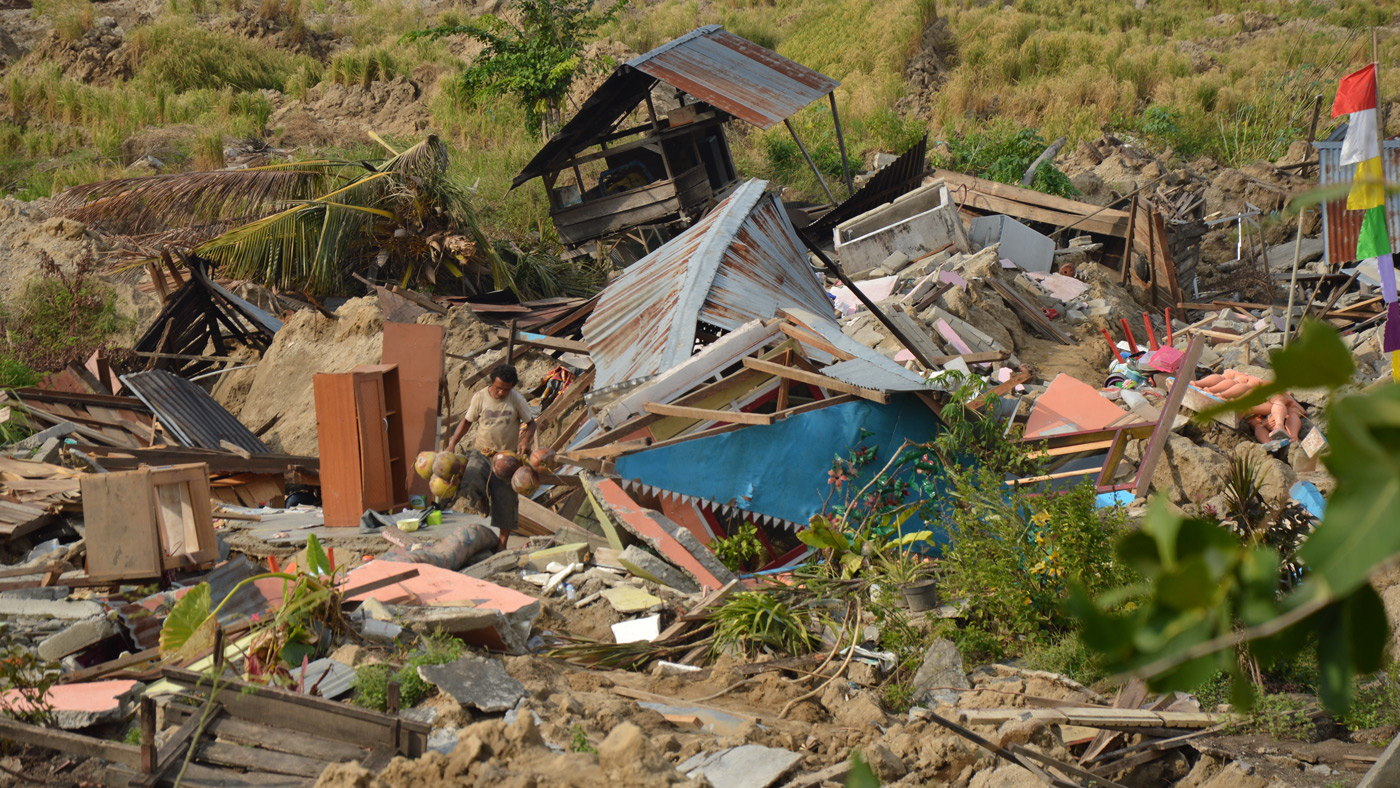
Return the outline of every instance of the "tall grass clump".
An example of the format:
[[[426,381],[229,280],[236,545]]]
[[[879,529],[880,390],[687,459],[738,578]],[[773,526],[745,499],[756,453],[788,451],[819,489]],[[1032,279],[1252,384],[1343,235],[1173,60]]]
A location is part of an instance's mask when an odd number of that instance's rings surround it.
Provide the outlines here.
[[[310,58],[281,51],[241,37],[219,34],[178,18],[136,29],[128,38],[140,65],[139,75],[151,83],[164,85],[177,92],[228,87],[236,90],[283,89],[289,78],[309,62]]]

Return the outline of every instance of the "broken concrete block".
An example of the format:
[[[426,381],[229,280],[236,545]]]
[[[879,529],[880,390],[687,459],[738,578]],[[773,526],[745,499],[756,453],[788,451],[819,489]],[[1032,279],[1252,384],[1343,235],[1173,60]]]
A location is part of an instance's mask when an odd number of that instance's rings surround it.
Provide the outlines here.
[[[942,688],[951,687],[961,689],[970,689],[960,652],[951,640],[940,638],[931,643],[924,655],[923,660],[911,684],[914,702],[932,707],[940,702],[956,703],[962,693]]]
[[[78,620],[96,617],[104,614],[104,609],[99,603],[88,601],[55,601],[31,599],[0,598],[0,616],[9,617],[28,617],[44,619]]]
[[[1314,427],[1302,441],[1301,446],[1309,458],[1314,458],[1329,444],[1319,428]]]
[[[618,612],[626,614],[647,610],[657,605],[664,604],[662,600],[640,588],[628,585],[620,585],[600,592],[602,597]]]
[[[700,589],[696,583],[670,564],[634,545],[625,549],[619,559],[625,569],[637,577],[664,585],[686,594],[697,593]]]
[[[57,727],[66,730],[75,730],[102,723],[118,721],[132,712],[132,706],[145,687],[135,680],[110,680],[52,686],[47,693],[44,701],[52,709]],[[30,703],[17,688],[0,693],[0,708],[21,712],[29,709]]]
[[[561,545],[534,552],[529,555],[527,561],[529,566],[539,571],[545,571],[548,565],[552,562],[562,565],[586,562],[589,550],[589,546],[586,542]]]
[[[419,606],[387,605],[395,621],[400,621],[416,632],[431,632],[435,626],[441,626],[452,634],[477,644],[504,649],[513,653],[523,653],[534,620],[539,616],[541,609],[539,600],[517,591],[428,564],[407,564],[380,559],[361,566],[350,573],[344,584],[351,588],[398,574],[409,568],[418,569],[418,576],[378,589],[351,597],[350,601],[362,601],[372,598],[384,601],[412,598]]]
[[[652,547],[661,555],[705,588],[716,590],[734,579],[733,573],[726,567],[686,529],[657,512],[640,506],[626,492],[616,480],[600,478],[588,473],[582,478],[595,499],[608,511],[609,516],[626,530]]]
[[[620,556],[622,551],[611,548],[595,548],[593,555],[593,563],[598,566],[610,567],[620,569],[624,568],[620,562]]]
[[[37,653],[40,658],[46,661],[56,661],[65,656],[91,646],[117,634],[117,625],[105,616],[100,616],[75,622],[61,631],[43,640],[38,644]]]
[[[473,656],[466,656],[448,664],[418,666],[419,677],[435,686],[462,705],[473,707],[488,713],[505,711],[513,707],[525,694],[525,686],[510,676],[498,661],[480,659]]]
[[[729,788],[765,788],[775,783],[803,757],[799,754],[785,749],[749,744],[710,753],[697,754],[679,765],[676,769],[690,778],[705,777],[711,785]]]
[[[620,644],[636,642],[651,642],[657,639],[660,633],[660,614],[655,614],[647,617],[616,623],[611,626],[616,643]]]

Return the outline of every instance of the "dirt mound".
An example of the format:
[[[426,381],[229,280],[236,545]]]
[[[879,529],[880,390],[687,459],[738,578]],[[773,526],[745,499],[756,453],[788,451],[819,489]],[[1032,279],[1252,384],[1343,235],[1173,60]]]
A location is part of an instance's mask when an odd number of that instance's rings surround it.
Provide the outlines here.
[[[37,205],[8,198],[0,201],[0,302],[9,305],[30,280],[40,276],[40,252],[46,253],[66,271],[86,255],[101,252],[100,241],[80,222],[65,218],[49,217]],[[134,323],[118,338],[118,342],[133,341],[161,308],[155,298],[113,278],[103,278],[116,292],[121,313],[134,319]]]
[[[263,9],[244,8],[231,18],[224,20],[212,28],[217,32],[225,31],[258,41],[270,47],[299,54],[304,54],[324,61],[335,49],[353,44],[348,40],[337,39],[333,32],[312,30],[301,17],[285,13],[273,13],[270,18]]]
[[[345,372],[361,364],[379,364],[382,358],[383,320],[377,297],[353,298],[335,311],[335,321],[308,309],[289,318],[256,368],[224,374],[212,395],[246,424],[258,426],[277,416],[276,424],[262,437],[275,450],[293,454],[316,455],[318,449],[312,375],[323,372]],[[429,314],[421,316],[417,322],[445,326],[444,351],[462,357],[490,342],[490,330],[466,307],[452,309],[448,315]],[[470,361],[448,358],[446,381],[452,395],[451,412],[444,417],[459,418],[478,384],[463,386],[464,378],[487,364],[497,363],[500,353],[485,353]],[[529,391],[556,365],[550,356],[532,352],[517,360],[521,389]]]
[[[29,74],[56,64],[67,78],[80,82],[98,85],[109,85],[132,76],[135,63],[129,50],[123,46],[125,33],[113,17],[100,17],[80,38],[71,41],[63,39],[56,31],[50,31],[21,62],[20,68]]]
[[[368,129],[387,136],[408,136],[420,134],[429,127],[430,114],[423,86],[415,80],[400,76],[390,80],[373,82],[370,86],[335,84],[319,86],[308,91],[305,101],[293,100],[278,108],[270,118],[268,125],[274,132],[274,143],[280,146],[323,145],[332,141],[363,140]]]

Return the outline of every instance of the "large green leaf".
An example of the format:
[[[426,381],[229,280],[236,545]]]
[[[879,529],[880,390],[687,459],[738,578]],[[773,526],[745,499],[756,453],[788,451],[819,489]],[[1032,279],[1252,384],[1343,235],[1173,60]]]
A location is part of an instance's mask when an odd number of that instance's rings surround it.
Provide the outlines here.
[[[329,559],[318,538],[313,534],[308,534],[308,540],[305,552],[306,569],[309,574],[327,576],[331,574],[331,568]]]
[[[211,593],[209,583],[201,583],[181,597],[173,607],[162,626],[159,641],[159,649],[162,659],[176,658],[179,662],[213,648],[218,621],[210,614]]]
[[[1338,482],[1323,520],[1298,553],[1310,570],[1310,582],[1325,584],[1322,590],[1336,598],[1346,597],[1365,583],[1374,569],[1400,550],[1400,457],[1400,386],[1389,385],[1365,396],[1345,397],[1329,408],[1331,449],[1324,461]]]

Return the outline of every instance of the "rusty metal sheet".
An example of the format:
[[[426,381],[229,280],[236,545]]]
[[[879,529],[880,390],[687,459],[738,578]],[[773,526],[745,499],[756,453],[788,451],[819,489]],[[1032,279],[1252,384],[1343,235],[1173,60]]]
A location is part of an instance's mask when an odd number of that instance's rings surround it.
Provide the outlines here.
[[[1365,211],[1346,210],[1346,198],[1343,198],[1323,204],[1323,232],[1326,260],[1332,266],[1355,262],[1358,238]],[[1355,165],[1341,166],[1340,156],[1345,130],[1344,125],[1327,140],[1312,143],[1318,151],[1320,163],[1319,186],[1350,184],[1354,179]],[[1382,154],[1384,178],[1387,183],[1400,183],[1400,140],[1384,141]],[[1400,193],[1389,193],[1385,199],[1387,226],[1393,248],[1400,237]]]
[[[513,180],[513,188],[556,168],[556,163],[590,146],[609,133],[647,96],[658,79],[731,115],[767,129],[839,87],[837,81],[722,29],[717,24],[698,28],[618,66],[577,112],[540,150]]]
[[[839,86],[837,81],[727,31],[717,25],[709,25],[695,30],[627,62],[627,66],[650,75],[730,114],[766,129],[786,119]]]
[[[765,191],[766,181],[750,180],[692,227],[629,268],[600,294],[598,304],[582,329],[597,371],[594,385],[597,390],[666,371],[693,355],[697,324],[701,322],[729,332],[750,321],[774,317],[779,307],[800,307],[819,314],[830,313],[830,303],[807,262],[803,248],[779,201]]]

